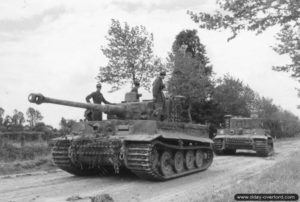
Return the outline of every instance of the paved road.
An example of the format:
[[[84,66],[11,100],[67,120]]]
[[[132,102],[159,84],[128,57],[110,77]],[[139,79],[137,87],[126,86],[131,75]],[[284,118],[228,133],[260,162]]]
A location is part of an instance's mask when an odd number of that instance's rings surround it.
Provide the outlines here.
[[[60,170],[52,173],[43,172],[12,176],[4,176],[0,177],[0,201],[23,202],[29,201],[36,202],[42,201],[51,202],[68,201],[73,195],[73,201],[80,202],[90,201],[90,196],[94,196],[102,193],[108,193],[116,201],[146,201],[150,202],[163,201],[190,201],[201,198],[214,192],[227,187],[234,183],[238,183],[245,179],[249,180],[263,170],[272,167],[277,163],[286,159],[293,153],[300,150],[300,139],[292,139],[288,140],[280,141],[275,142],[275,155],[267,158],[257,157],[253,154],[241,152],[234,156],[216,156],[212,165],[208,170],[198,173],[165,182],[154,182],[142,180],[130,174],[120,176],[98,177],[76,177]],[[75,199],[77,195],[82,199]]]

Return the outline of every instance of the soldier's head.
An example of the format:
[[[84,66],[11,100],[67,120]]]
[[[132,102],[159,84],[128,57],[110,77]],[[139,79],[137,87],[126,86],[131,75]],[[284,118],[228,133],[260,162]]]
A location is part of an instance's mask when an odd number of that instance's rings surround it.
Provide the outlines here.
[[[134,86],[138,88],[140,87],[140,82],[136,80],[134,82]]]
[[[163,80],[165,78],[166,74],[165,70],[164,72],[163,70],[161,73],[160,71],[160,76]]]
[[[96,86],[97,91],[100,91],[102,87],[102,86],[99,82]]]

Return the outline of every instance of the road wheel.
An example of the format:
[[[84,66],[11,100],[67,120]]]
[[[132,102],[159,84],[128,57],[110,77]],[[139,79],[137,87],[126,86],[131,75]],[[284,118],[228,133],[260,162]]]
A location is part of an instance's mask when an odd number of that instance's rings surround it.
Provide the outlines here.
[[[174,169],[176,173],[181,173],[184,169],[184,156],[182,152],[181,151],[177,151],[174,156]]]
[[[197,168],[201,168],[203,165],[204,159],[204,155],[203,151],[199,150],[197,150],[195,154],[195,165]]]
[[[172,157],[171,152],[167,151],[163,151],[163,152],[160,159],[160,167],[161,173],[165,176],[169,176],[173,174],[172,165]]]
[[[192,170],[194,167],[195,158],[194,153],[192,150],[190,150],[186,152],[185,157],[185,165],[188,170]]]

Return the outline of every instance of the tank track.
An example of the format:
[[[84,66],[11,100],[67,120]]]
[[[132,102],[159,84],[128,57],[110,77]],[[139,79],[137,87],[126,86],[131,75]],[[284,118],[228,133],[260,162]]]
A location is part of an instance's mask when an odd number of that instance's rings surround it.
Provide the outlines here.
[[[97,173],[97,171],[93,169],[89,169],[87,168],[81,167],[74,165],[69,157],[68,152],[71,142],[72,141],[65,139],[67,140],[57,140],[52,149],[52,153],[53,161],[59,168],[65,171],[74,175],[80,176],[84,176],[93,175]]]
[[[220,155],[224,154],[223,153],[222,146],[223,148],[223,141],[225,140],[218,138],[220,139],[215,139],[214,142],[213,147],[215,154]]]
[[[84,161],[77,161],[73,157],[80,157],[80,159],[84,159],[86,156],[88,160],[95,156],[100,155],[98,151],[100,146],[103,151],[103,145],[98,145],[99,147],[92,145],[95,147],[88,147],[88,145],[83,143],[84,144],[75,144],[70,140],[57,140],[52,149],[52,153],[53,161],[59,168],[67,172],[77,176],[105,175],[110,175],[115,171],[113,166],[101,165],[100,167],[100,161],[95,165],[95,159],[90,160],[90,162]],[[78,153],[74,152],[74,149],[77,149],[80,148]]]
[[[127,143],[126,148],[126,164],[130,171],[141,178],[145,179],[158,181],[162,181],[174,178],[201,171],[206,170],[211,164],[213,160],[213,151],[211,146],[177,146],[164,143],[159,141],[156,141],[151,143]],[[162,171],[161,166],[162,154],[165,152],[172,154],[172,158],[170,161],[170,165],[173,164],[174,165],[174,153],[179,151],[185,154],[190,150],[194,155],[198,150],[205,153],[202,165],[198,168],[193,161],[193,166],[189,170],[186,166],[181,172],[176,172],[173,166],[168,175],[164,174]],[[156,157],[159,156],[159,158]]]
[[[257,139],[255,141],[255,151],[256,151],[258,156],[262,156],[265,157],[270,156],[274,153],[273,140]]]
[[[103,173],[111,174],[113,171],[118,174],[121,163],[119,157],[120,152],[122,144],[120,140],[96,139],[92,141],[88,139],[89,140],[82,140],[77,140],[73,142],[69,149],[69,155],[72,162],[76,165],[85,165],[90,168],[99,169]]]

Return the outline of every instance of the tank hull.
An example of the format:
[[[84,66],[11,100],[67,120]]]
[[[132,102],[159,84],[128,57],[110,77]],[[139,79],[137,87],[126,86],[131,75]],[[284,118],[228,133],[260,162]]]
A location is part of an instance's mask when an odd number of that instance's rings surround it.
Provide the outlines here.
[[[214,139],[214,150],[216,154],[234,154],[238,149],[245,150],[250,150],[255,151],[258,156],[262,156],[264,157],[272,155],[274,152],[274,146],[273,139],[271,136],[267,135],[234,135],[227,134],[223,135],[217,135]]]
[[[213,160],[213,152],[212,141],[206,138],[207,134],[206,129],[201,126],[193,124],[173,124],[147,120],[143,121],[128,121],[110,120],[83,124],[86,125],[96,124],[101,128],[101,132],[98,130],[89,134],[84,130],[84,136],[80,135],[74,135],[64,138],[58,138],[54,140],[54,145],[52,151],[53,161],[58,167],[65,171],[75,175],[95,175],[100,174],[104,175],[111,174],[118,174],[121,169],[126,168],[138,176],[144,179],[162,181],[201,171],[206,170],[211,164]],[[108,126],[115,129],[109,131],[109,135],[105,134],[105,130]]]

